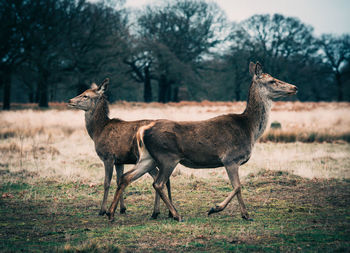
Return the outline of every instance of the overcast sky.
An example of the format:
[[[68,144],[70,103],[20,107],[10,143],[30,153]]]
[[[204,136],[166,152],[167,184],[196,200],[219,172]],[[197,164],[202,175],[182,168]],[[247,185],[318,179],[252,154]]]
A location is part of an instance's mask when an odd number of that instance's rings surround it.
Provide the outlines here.
[[[350,0],[250,0],[246,1],[238,0],[212,0],[215,2],[225,11],[229,20],[234,21],[241,21],[255,14],[267,14],[280,13],[286,16],[298,17],[301,21],[314,27],[316,35],[319,35],[323,33],[333,33],[335,34],[350,33]],[[163,0],[127,0],[126,7],[141,7],[148,4],[159,3]]]

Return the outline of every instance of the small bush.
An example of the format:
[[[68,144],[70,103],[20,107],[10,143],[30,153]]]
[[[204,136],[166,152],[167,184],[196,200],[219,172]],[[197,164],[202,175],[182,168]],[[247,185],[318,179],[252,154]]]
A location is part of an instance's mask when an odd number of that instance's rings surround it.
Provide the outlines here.
[[[274,121],[275,122],[272,122],[270,127],[272,128],[270,129],[281,129],[282,127],[280,122],[276,121]]]
[[[17,135],[16,132],[16,131],[10,129],[6,129],[0,132],[0,139],[6,139],[15,137]]]
[[[315,142],[319,143],[328,142],[328,143],[337,142],[341,141],[350,142],[350,132],[343,133],[339,133],[313,132],[302,132],[297,130],[295,131],[285,131],[277,129],[271,129],[262,136],[259,141],[262,142],[274,142],[287,143],[296,142],[311,143]]]

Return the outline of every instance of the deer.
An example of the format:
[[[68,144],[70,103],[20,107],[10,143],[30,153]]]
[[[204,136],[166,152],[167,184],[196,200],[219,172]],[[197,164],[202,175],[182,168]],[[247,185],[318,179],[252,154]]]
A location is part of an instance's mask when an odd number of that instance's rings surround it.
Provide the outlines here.
[[[124,164],[135,164],[139,156],[136,139],[136,132],[141,126],[149,124],[152,120],[124,121],[117,118],[109,119],[109,108],[105,93],[108,87],[109,81],[108,77],[98,86],[93,82],[91,87],[79,95],[69,100],[68,106],[85,111],[85,121],[86,129],[89,135],[94,142],[95,148],[97,154],[104,164],[105,173],[104,184],[104,193],[99,215],[103,216],[107,210],[106,204],[113,172],[113,166],[115,166],[117,177],[117,185],[124,172]],[[151,217],[156,219],[159,214],[159,195],[156,191],[154,209]],[[126,209],[123,198],[121,195],[120,202],[120,213],[125,213]],[[158,172],[156,168],[148,172],[154,179]],[[168,196],[171,200],[171,190],[170,181],[167,182]]]
[[[249,65],[249,71],[252,77],[246,107],[243,113],[222,115],[203,121],[189,121],[179,122],[167,120],[156,120],[145,126],[140,127],[137,133],[137,139],[140,156],[135,167],[123,175],[107,214],[109,220],[113,221],[116,206],[124,189],[133,181],[157,166],[159,170],[158,174],[153,183],[154,189],[159,193],[175,220],[181,221],[182,219],[169,198],[164,194],[164,186],[178,163],[194,169],[205,168],[215,168],[224,166],[233,189],[227,197],[208,211],[208,215],[223,211],[233,198],[237,196],[242,219],[251,220],[241,194],[241,185],[238,172],[239,167],[244,164],[250,159],[254,144],[266,129],[273,99],[284,96],[295,95],[297,91],[297,86],[281,81],[262,71],[262,66],[258,61],[255,65],[252,61]]]

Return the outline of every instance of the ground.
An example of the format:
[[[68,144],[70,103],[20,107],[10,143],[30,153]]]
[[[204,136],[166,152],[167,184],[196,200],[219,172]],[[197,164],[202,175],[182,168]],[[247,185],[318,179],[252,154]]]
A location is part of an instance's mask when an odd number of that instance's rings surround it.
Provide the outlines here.
[[[91,185],[76,183],[61,183],[44,180],[33,185],[20,182],[1,185],[2,198],[0,202],[0,246],[5,251],[52,251],[99,250],[144,252],[149,251],[166,251],[170,252],[193,251],[203,251],[218,252],[234,250],[239,251],[251,250],[258,251],[348,251],[350,246],[350,180],[320,179],[311,180],[292,175],[287,172],[262,170],[258,174],[248,174],[243,189],[243,195],[253,221],[241,220],[238,204],[235,198],[224,212],[207,216],[207,211],[228,194],[231,188],[227,180],[212,178],[197,178],[183,175],[172,178],[174,200],[178,210],[184,217],[186,221],[179,223],[167,217],[167,211],[162,204],[161,214],[157,220],[150,219],[154,195],[150,179],[137,182],[128,188],[126,195],[127,213],[122,215],[118,214],[114,223],[108,222],[107,218],[97,215],[103,191],[102,185]]]
[[[294,127],[300,132],[306,132],[313,123],[318,126],[312,130],[318,134],[333,131],[333,141],[292,142],[284,143],[267,141],[256,144],[250,161],[239,169],[243,187],[242,194],[253,221],[246,221],[241,218],[236,197],[223,212],[207,216],[207,211],[226,197],[232,189],[223,168],[194,170],[178,166],[171,178],[174,203],[185,222],[179,223],[169,218],[165,205],[161,202],[161,214],[157,220],[150,219],[154,198],[151,177],[145,176],[128,187],[125,194],[126,214],[116,214],[114,223],[98,215],[103,193],[104,167],[95,153],[93,143],[89,138],[84,128],[83,112],[68,110],[20,110],[0,113],[0,251],[9,252],[17,251],[102,252],[175,252],[272,251],[343,252],[350,250],[350,145],[342,136],[348,135],[349,105],[331,103],[313,107],[308,104],[294,104],[291,108],[288,103],[275,106],[272,112],[272,121],[276,120],[282,123],[282,136],[284,129],[289,135]],[[188,114],[200,119],[228,112],[232,105],[222,104],[192,106],[149,106],[121,104],[112,106],[112,117],[120,114],[127,119],[137,118],[141,114],[151,119],[158,115],[173,117],[182,121]],[[110,193],[109,204],[116,186],[114,176]],[[238,112],[243,105],[237,104]],[[327,119],[318,115],[327,115]]]

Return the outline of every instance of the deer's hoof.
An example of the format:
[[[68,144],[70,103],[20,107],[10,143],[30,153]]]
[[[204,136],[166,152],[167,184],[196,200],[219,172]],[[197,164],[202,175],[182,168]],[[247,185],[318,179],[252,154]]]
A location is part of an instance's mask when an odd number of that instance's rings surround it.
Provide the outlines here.
[[[114,219],[114,215],[110,212],[108,212],[110,211],[106,212],[106,214],[108,218],[109,222],[110,221]]]
[[[120,209],[120,214],[125,214],[126,212],[126,208],[125,207]]]
[[[220,212],[221,211],[218,207],[217,205],[216,207],[212,207],[208,212],[208,216],[209,216],[214,213]]]
[[[151,219],[157,219],[157,218],[160,213],[161,212],[153,212],[151,216]]]
[[[183,222],[184,221],[182,217],[180,216],[176,217],[173,217],[173,219],[179,222]]]
[[[242,215],[242,218],[247,221],[253,221],[255,220],[251,218],[247,215]]]
[[[173,214],[169,211],[168,216],[168,218],[173,218]]]
[[[208,212],[208,216],[209,216],[214,213],[216,212],[214,208],[211,208]]]
[[[106,213],[106,211],[104,210],[100,210],[98,215],[101,216],[105,215]]]

